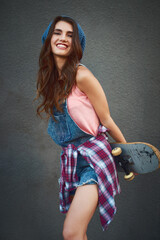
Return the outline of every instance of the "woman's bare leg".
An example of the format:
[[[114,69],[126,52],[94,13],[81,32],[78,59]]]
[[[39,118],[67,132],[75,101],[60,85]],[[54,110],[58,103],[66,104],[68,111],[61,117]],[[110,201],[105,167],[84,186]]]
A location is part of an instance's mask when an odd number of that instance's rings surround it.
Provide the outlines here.
[[[84,240],[89,240],[87,238],[87,234],[85,234]]]
[[[89,185],[84,185],[77,188],[75,195],[73,199],[65,220],[64,222],[63,233],[64,240],[87,240],[87,236],[86,233],[88,225],[96,209],[98,201],[98,188],[97,184]]]

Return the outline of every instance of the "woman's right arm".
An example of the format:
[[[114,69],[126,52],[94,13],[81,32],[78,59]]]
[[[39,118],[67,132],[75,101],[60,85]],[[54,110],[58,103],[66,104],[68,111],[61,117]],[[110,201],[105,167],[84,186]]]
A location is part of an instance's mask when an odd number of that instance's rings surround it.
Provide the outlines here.
[[[102,125],[109,129],[109,133],[112,138],[117,142],[121,142],[125,143],[126,141],[122,133],[119,128],[115,123],[112,118],[110,114],[108,103],[104,92],[99,82],[89,70],[85,67],[82,66],[78,69],[76,79],[77,85],[81,91],[85,93],[88,97],[95,110],[96,113]]]

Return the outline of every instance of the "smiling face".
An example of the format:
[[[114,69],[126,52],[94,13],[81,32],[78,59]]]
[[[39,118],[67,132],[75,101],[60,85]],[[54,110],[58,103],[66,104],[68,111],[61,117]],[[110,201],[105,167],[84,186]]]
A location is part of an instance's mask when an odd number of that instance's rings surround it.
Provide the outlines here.
[[[71,24],[67,22],[63,21],[60,21],[56,23],[53,34],[51,38],[51,48],[54,55],[60,57],[67,57],[70,53],[71,52],[72,42],[73,28]]]

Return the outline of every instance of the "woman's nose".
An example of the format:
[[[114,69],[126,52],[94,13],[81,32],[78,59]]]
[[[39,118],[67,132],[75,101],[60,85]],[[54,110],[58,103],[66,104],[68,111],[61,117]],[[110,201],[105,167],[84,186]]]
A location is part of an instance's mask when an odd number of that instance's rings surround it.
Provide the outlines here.
[[[60,38],[61,40],[66,41],[66,35],[65,34],[61,34]]]

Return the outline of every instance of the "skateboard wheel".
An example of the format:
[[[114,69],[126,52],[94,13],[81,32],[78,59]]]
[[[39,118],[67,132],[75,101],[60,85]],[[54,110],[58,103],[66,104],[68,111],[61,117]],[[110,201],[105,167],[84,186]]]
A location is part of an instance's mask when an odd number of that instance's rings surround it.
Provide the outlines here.
[[[117,147],[112,150],[112,154],[113,156],[117,156],[121,154],[122,153],[122,149],[119,147]]]
[[[124,176],[124,179],[127,181],[132,181],[135,177],[134,173],[132,172],[128,173],[130,174]]]

